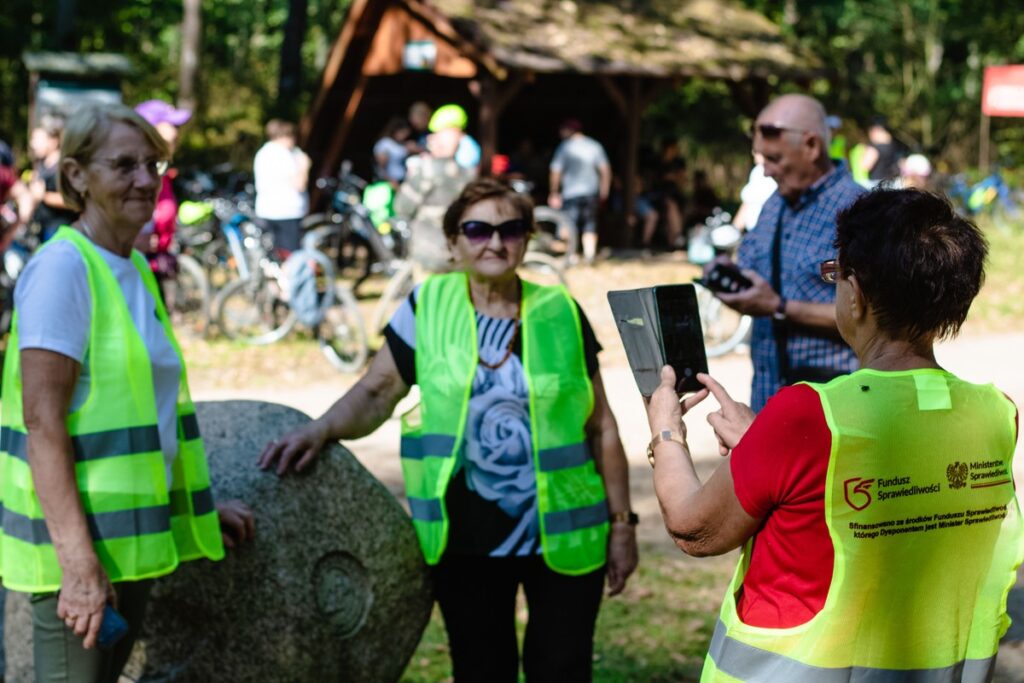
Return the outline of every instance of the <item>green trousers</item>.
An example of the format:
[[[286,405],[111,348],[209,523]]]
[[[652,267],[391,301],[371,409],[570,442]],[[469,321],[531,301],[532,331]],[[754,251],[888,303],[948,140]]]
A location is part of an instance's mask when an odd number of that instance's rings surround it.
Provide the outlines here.
[[[87,650],[83,646],[83,638],[76,635],[57,615],[58,593],[33,594],[30,598],[33,615],[33,652],[36,683],[116,683],[130,655],[135,641],[139,635],[152,581],[115,583],[118,600],[118,610],[130,626],[127,635],[108,651],[97,647]]]

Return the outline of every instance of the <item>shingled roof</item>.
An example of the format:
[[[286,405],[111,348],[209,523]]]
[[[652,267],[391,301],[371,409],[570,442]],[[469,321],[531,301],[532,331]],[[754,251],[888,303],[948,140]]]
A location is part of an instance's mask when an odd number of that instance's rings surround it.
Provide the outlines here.
[[[697,76],[735,80],[773,75],[788,78],[812,76],[821,69],[818,60],[787,45],[778,27],[764,16],[726,0],[456,0],[426,0],[445,16],[461,37],[492,56],[504,67],[550,73],[567,72],[658,77]]]

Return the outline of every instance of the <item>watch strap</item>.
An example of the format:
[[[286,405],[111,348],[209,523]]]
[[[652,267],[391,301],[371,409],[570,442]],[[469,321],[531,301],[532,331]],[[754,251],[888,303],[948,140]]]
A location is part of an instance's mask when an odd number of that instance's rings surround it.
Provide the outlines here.
[[[609,519],[611,523],[625,523],[631,526],[636,526],[639,522],[639,517],[634,511],[629,510],[627,511],[622,511],[611,513]]]

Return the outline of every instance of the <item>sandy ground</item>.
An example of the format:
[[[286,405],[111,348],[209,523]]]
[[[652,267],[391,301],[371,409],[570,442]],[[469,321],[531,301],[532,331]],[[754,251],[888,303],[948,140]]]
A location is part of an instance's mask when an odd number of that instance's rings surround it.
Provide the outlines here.
[[[609,338],[615,331],[597,313],[593,322],[599,338],[608,350],[602,353],[602,376],[630,463],[632,504],[642,519],[637,534],[644,547],[676,552],[662,525],[645,451],[650,435],[642,402],[620,348]],[[936,354],[943,367],[968,380],[994,383],[1020,406],[1024,406],[1024,365],[1019,356],[1024,344],[1024,332],[977,335],[969,335],[940,346]],[[197,400],[249,399],[287,404],[314,417],[324,412],[357,378],[326,371],[312,374],[318,379],[306,379],[311,373],[299,371],[294,375],[303,379],[293,383],[284,378],[269,386],[264,376],[257,386],[246,387],[244,382],[226,389],[222,381],[198,383],[192,390]],[[417,401],[412,394],[399,405],[395,415],[371,436],[345,443],[365,467],[380,479],[401,500],[404,496],[398,453],[400,426],[398,416]],[[1024,574],[1009,597],[1009,611],[1015,622],[1000,649],[995,680],[1001,683],[1024,683]],[[688,420],[689,442],[700,476],[705,479],[719,462],[716,443],[705,416],[717,406],[711,399],[696,408]],[[710,361],[710,371],[738,400],[749,401],[751,373],[750,357],[740,352]],[[1014,470],[1017,481],[1024,481],[1023,445],[1018,441]]]
[[[602,376],[631,466],[633,503],[642,520],[640,529],[643,540],[668,543],[662,529],[645,454],[646,445],[650,437],[642,402],[627,365],[605,341],[613,361],[602,367]],[[1019,405],[1024,405],[1024,365],[1018,355],[1024,344],[1024,332],[957,339],[939,346],[937,354],[941,364],[955,374],[975,382],[993,382]],[[193,392],[197,400],[247,399],[276,402],[294,407],[312,416],[320,415],[356,380],[354,376],[324,373],[324,379],[295,385],[285,382],[274,385],[223,387],[194,386]],[[397,454],[400,430],[398,416],[415,403],[415,395],[410,395],[400,405],[394,416],[372,435],[346,444],[361,462],[398,496],[402,497],[402,481]],[[705,422],[706,414],[717,407],[712,399],[694,409],[688,421],[690,447],[702,476],[711,471],[719,461],[713,433]],[[739,400],[749,400],[751,372],[750,359],[741,353],[710,361],[710,372]],[[1019,442],[1015,469],[1019,480],[1024,471]]]

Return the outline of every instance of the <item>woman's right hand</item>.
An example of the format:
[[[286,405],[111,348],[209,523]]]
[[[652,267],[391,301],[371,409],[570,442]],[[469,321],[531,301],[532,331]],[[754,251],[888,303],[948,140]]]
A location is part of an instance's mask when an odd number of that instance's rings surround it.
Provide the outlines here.
[[[749,406],[735,401],[720,384],[709,375],[704,373],[698,373],[697,378],[720,404],[720,409],[709,414],[707,420],[713,428],[719,443],[720,455],[725,456],[732,450],[741,439],[754,420],[756,415]]]
[[[63,620],[68,628],[72,629],[77,636],[84,636],[83,648],[88,649],[95,647],[102,622],[105,607],[108,602],[116,607],[116,594],[106,572],[95,557],[79,566],[62,567],[61,589],[58,597],[57,616]]]
[[[281,439],[269,442],[259,457],[258,466],[264,470],[270,469],[277,460],[276,473],[279,476],[283,475],[294,461],[294,472],[300,472],[313,462],[319,454],[327,440],[326,428],[319,420],[315,420],[285,435]]]

